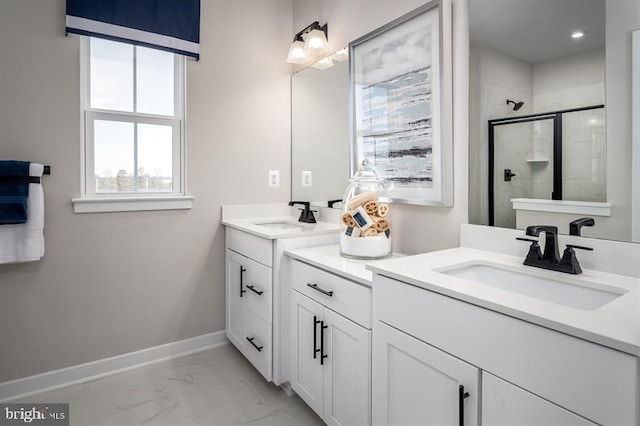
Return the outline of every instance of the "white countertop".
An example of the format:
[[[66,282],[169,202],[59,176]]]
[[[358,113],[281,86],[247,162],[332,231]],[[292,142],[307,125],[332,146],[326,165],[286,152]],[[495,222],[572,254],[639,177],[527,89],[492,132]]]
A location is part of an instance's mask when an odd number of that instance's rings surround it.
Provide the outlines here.
[[[451,276],[435,271],[439,269],[468,262],[482,261],[521,269],[523,258],[465,247],[452,249],[394,259],[380,260],[366,266],[370,271],[479,306],[615,349],[640,357],[640,279],[631,277],[584,269],[581,275],[570,275],[571,279],[594,283],[601,283],[623,289],[626,293],[606,304],[593,310],[581,310]],[[535,268],[539,276],[547,276],[561,281],[567,274]]]
[[[221,223],[226,226],[240,230],[266,239],[272,239],[287,238],[335,233],[339,232],[339,225],[336,223],[331,223],[318,221],[317,223],[313,224],[298,222],[298,217],[282,216],[271,216],[267,217],[232,219],[224,219]],[[300,225],[293,228],[281,229],[273,229],[269,227],[260,225],[260,223],[273,223],[275,222],[291,222]]]
[[[293,258],[333,273],[371,288],[372,282],[373,273],[365,267],[369,264],[375,264],[382,260],[359,260],[344,257],[340,255],[340,247],[337,245],[329,245],[297,249],[293,249],[285,250],[285,254]],[[396,258],[402,255],[394,254],[391,258]]]

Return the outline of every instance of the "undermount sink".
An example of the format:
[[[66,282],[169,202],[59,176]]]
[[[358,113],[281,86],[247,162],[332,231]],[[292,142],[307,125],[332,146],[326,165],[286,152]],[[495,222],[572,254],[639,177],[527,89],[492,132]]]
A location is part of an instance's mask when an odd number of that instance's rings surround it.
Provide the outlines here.
[[[304,226],[293,222],[282,220],[278,220],[280,221],[264,222],[255,223],[255,225],[262,226],[271,229],[275,230],[298,229],[304,229]]]
[[[486,262],[467,263],[437,270],[439,273],[496,288],[520,294],[558,304],[582,310],[594,310],[612,301],[626,293],[627,290],[598,283],[577,279],[573,276],[551,277],[549,272],[542,271],[538,274],[532,270],[523,271],[510,269]]]

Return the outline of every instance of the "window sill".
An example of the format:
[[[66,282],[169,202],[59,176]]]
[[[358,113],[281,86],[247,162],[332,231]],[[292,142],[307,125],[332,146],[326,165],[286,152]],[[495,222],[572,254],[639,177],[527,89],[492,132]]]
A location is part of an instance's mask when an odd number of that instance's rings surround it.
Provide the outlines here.
[[[74,213],[91,213],[114,212],[140,211],[163,210],[168,210],[191,209],[194,196],[162,196],[140,197],[121,197],[89,197],[75,198],[71,200],[74,209]]]

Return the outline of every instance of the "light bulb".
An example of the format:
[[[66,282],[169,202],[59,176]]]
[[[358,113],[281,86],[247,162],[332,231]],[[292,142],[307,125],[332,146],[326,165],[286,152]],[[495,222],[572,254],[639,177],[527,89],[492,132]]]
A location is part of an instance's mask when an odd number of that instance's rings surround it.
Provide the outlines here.
[[[313,64],[312,67],[314,68],[323,70],[331,67],[334,65],[332,60],[331,57],[326,57],[322,59]]]
[[[311,54],[316,55],[322,53],[326,51],[328,47],[328,42],[325,35],[323,31],[318,29],[314,29],[305,35],[305,50]]]
[[[309,54],[305,48],[305,43],[300,40],[296,40],[291,44],[288,55],[287,59],[287,63],[302,64],[309,60]]]

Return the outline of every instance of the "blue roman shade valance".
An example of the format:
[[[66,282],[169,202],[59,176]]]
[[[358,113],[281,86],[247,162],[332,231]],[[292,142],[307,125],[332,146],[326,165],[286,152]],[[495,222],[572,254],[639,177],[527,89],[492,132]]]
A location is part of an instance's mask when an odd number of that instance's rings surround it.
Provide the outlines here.
[[[103,38],[170,51],[199,59],[200,7],[200,0],[66,0],[66,32]]]

